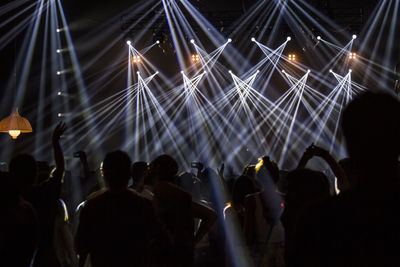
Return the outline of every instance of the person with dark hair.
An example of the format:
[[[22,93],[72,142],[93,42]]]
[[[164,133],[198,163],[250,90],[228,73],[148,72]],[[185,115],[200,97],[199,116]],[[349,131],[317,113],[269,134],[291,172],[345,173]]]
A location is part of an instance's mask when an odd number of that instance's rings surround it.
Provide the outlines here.
[[[125,152],[119,151],[114,151],[107,154],[102,165],[102,171],[106,184],[106,189],[94,193],[90,196],[81,210],[76,238],[76,244],[79,257],[79,265],[83,267],[88,260],[93,267],[104,266],[150,266],[153,261],[161,259],[152,255],[155,242],[163,242],[161,228],[155,216],[151,201],[140,196],[134,191],[127,188],[131,173],[131,161],[129,156]]]
[[[0,213],[3,217],[0,221],[0,252],[1,266],[16,267],[26,267],[31,266],[32,261],[37,244],[38,239],[37,232],[37,218],[36,213],[32,205],[24,200],[20,194],[14,177],[9,173],[0,172]]]
[[[55,252],[54,231],[57,214],[62,181],[65,169],[64,162],[64,158],[59,140],[66,129],[65,123],[59,123],[55,128],[53,132],[52,139],[53,148],[56,166],[49,179],[38,183],[37,178],[37,164],[35,160],[31,155],[25,154],[21,154],[12,159],[9,166],[10,172],[15,176],[19,190],[23,198],[32,204],[37,211],[38,221],[39,242],[33,266],[37,266],[44,267],[48,266],[55,267],[60,266],[60,262]]]
[[[151,161],[146,179],[151,179],[154,183],[154,204],[157,215],[162,223],[169,233],[173,240],[173,246],[166,248],[169,256],[167,262],[167,266],[175,266],[173,267],[183,266],[188,267],[193,265],[194,248],[209,231],[213,225],[216,219],[216,213],[209,208],[193,201],[191,195],[175,185],[175,177],[178,172],[178,164],[170,155],[162,155]],[[202,219],[196,234],[194,228],[194,218]]]
[[[376,93],[366,92],[353,100],[344,110],[342,121],[342,128],[346,142],[347,150],[358,179],[356,184],[349,189],[311,209],[303,216],[304,220],[300,221],[297,228],[298,232],[296,236],[297,240],[295,266],[397,266],[400,262],[400,255],[398,251],[398,242],[400,238],[400,217],[398,213],[400,202],[399,179],[397,170],[400,151],[400,117],[393,114],[400,114],[400,103],[394,96],[380,92]]]

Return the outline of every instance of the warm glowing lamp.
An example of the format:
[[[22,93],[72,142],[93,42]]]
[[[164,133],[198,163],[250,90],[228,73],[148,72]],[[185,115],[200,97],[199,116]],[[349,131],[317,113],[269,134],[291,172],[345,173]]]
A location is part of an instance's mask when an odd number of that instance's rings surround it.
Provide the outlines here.
[[[22,133],[27,133],[32,132],[32,128],[28,120],[25,118],[19,115],[18,110],[19,109],[14,110],[11,115],[4,119],[0,121],[0,132],[5,132],[9,133],[12,138],[15,139]]]

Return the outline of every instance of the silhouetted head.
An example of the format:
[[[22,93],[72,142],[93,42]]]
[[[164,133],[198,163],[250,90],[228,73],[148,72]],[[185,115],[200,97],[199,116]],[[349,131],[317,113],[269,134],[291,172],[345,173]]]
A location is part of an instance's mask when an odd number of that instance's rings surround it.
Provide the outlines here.
[[[174,181],[174,177],[178,172],[178,166],[177,162],[170,156],[165,154],[160,156],[159,156],[150,163],[149,170],[149,175],[161,181],[166,181],[170,182]]]
[[[32,185],[35,183],[37,175],[37,165],[36,161],[33,156],[32,156],[28,154],[20,154],[18,155],[12,159],[9,165],[9,169],[10,173],[14,175],[18,181],[19,186],[27,186]]]
[[[234,181],[232,195],[232,199],[233,205],[236,209],[237,208],[241,206],[244,206],[244,202],[247,195],[255,193],[257,191],[256,186],[254,182],[254,180],[246,175],[241,175]]]
[[[9,204],[10,203],[14,203],[18,200],[19,196],[19,192],[17,184],[14,176],[11,174],[7,172],[0,172],[0,206]]]
[[[344,158],[340,160],[339,159],[338,163],[341,167],[345,173],[349,184],[349,187],[353,187],[358,184],[358,177],[357,170],[355,165],[350,158]],[[339,180],[338,178],[338,183],[337,185],[339,190],[342,191],[346,189],[347,188],[343,188],[343,186]]]
[[[102,164],[102,171],[106,182],[108,186],[112,189],[117,189],[126,188],[128,184],[130,177],[131,160],[128,154],[122,151],[118,150],[117,151],[109,152],[106,156]]]
[[[349,155],[359,169],[367,170],[376,168],[387,167],[391,167],[395,165],[400,151],[400,103],[393,96],[386,93],[380,93],[366,92],[353,100],[344,110],[342,124],[343,131]]]
[[[134,162],[131,167],[131,175],[134,183],[141,183],[143,179],[145,173],[148,168],[149,164],[146,162],[141,161],[139,162]]]

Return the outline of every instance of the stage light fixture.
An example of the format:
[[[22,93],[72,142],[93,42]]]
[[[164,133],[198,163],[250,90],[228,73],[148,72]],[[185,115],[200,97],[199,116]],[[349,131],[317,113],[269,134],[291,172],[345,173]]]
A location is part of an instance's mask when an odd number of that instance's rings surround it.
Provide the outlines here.
[[[136,72],[138,76],[140,73],[139,71]]]
[[[157,39],[156,44],[160,44],[160,41],[158,40]]]
[[[353,72],[352,71],[352,69],[349,69],[349,73]]]
[[[57,48],[56,53],[61,53],[61,49],[58,49]]]
[[[179,73],[184,74],[184,71],[183,70]]]
[[[357,54],[354,52],[350,52],[349,55],[349,59],[351,60],[355,60],[357,58]]]
[[[232,39],[230,38],[229,37],[227,41],[228,43],[232,42]]]
[[[58,28],[56,30],[57,34],[58,33],[62,31],[62,29]]]
[[[256,70],[256,73],[259,73],[260,71],[261,70]]]
[[[131,45],[131,41],[129,40],[126,41],[127,45]]]
[[[318,41],[322,39],[321,36],[317,36],[317,39]]]
[[[62,92],[60,91],[56,94],[59,96],[63,95],[62,94]]]
[[[328,71],[331,73],[333,73],[333,70],[331,69]]]
[[[200,58],[198,54],[192,54],[191,58],[193,62],[199,62],[200,60]]]
[[[193,38],[192,40],[191,38],[190,43],[194,44],[195,42]]]
[[[256,40],[253,36],[251,39],[252,42],[255,42]]]
[[[308,75],[311,71],[309,68],[307,71]]]
[[[232,72],[233,71],[229,70],[228,73],[232,74]]]
[[[62,113],[58,113],[58,117],[62,117],[64,115]]]
[[[56,73],[57,75],[61,75],[61,71],[57,71]]]
[[[296,61],[296,55],[294,54],[289,54],[288,56],[288,60],[291,61]]]
[[[357,35],[353,34],[355,35],[352,35],[352,38],[353,40],[357,38]]]
[[[282,73],[286,73],[287,72],[283,69],[282,68]]]
[[[291,41],[291,37],[289,37],[291,36],[287,37],[287,41]]]
[[[132,62],[135,63],[140,63],[141,61],[141,57],[138,55],[134,55],[132,58]]]

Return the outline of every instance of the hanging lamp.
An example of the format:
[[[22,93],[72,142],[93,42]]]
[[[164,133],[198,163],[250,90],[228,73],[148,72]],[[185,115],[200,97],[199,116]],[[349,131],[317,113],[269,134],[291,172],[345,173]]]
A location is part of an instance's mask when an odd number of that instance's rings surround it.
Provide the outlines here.
[[[4,132],[9,133],[12,138],[12,139],[16,139],[21,133],[29,133],[33,131],[31,125],[27,119],[19,115],[18,110],[18,108],[11,113],[11,115],[4,119],[0,121],[0,132]]]

